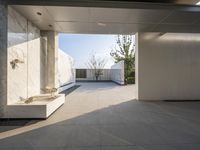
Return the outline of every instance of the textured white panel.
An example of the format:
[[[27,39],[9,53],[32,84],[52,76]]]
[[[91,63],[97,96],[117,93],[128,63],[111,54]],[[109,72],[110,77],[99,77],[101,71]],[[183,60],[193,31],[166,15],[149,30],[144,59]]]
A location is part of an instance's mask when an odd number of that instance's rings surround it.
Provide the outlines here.
[[[124,61],[121,61],[117,63],[112,66],[111,67],[111,80],[119,84],[123,85],[124,83]]]
[[[59,48],[58,55],[58,78],[59,86],[68,85],[66,84],[74,83],[75,81],[75,74],[74,63],[74,59],[70,56],[61,50]]]
[[[17,101],[22,97],[26,98],[27,96],[27,83],[28,79],[27,72],[27,26],[27,20],[16,12],[16,11],[9,7],[8,12],[8,103],[12,103]],[[16,65],[16,67],[12,67],[10,63],[16,59],[17,59],[24,62]]]
[[[40,34],[39,30],[25,18],[18,13],[13,8],[9,7],[8,18],[8,74],[8,103],[14,103],[20,100],[20,98],[26,98],[31,96],[40,94]],[[12,67],[10,63],[12,61],[16,59],[17,59],[21,62],[17,64],[15,68]]]
[[[29,97],[40,94],[40,30],[34,26],[31,22],[28,22],[28,54],[27,52],[28,58],[28,97]]]

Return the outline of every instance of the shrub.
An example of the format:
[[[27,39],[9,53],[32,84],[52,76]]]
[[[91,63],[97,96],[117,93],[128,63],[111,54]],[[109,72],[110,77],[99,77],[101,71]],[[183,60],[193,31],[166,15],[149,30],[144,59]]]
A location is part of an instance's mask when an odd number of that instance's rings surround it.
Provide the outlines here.
[[[135,70],[134,70],[130,72],[128,76],[131,77],[135,77]]]
[[[127,84],[135,84],[135,77],[127,77]]]

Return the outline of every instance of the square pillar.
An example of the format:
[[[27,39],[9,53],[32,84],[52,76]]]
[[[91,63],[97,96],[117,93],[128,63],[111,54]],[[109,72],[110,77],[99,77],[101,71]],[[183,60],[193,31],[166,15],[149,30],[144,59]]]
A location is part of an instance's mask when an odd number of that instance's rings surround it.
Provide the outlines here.
[[[139,57],[139,40],[138,42],[139,38],[139,33],[136,33],[135,36],[135,83],[136,87],[135,85],[136,89],[136,99],[139,100],[139,59],[138,61]]]
[[[43,53],[42,54],[41,59],[43,63],[41,64],[44,64],[43,69],[43,75],[44,75],[43,79],[45,82],[44,86],[43,88],[47,87],[54,88],[58,88],[59,84],[58,83],[58,78],[57,74],[58,68],[58,33],[54,31],[41,31],[42,41],[42,49]]]
[[[8,56],[7,51],[7,16],[8,18],[7,12],[8,8],[6,2],[6,0],[0,0],[0,54],[1,52],[0,57],[0,117],[3,117],[4,112],[7,102],[7,54]]]

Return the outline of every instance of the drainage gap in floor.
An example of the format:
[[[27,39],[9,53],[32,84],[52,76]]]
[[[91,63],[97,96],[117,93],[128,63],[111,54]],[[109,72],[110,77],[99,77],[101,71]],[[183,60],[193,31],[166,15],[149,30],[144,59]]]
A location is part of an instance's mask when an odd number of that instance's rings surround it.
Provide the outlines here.
[[[81,86],[82,85],[76,85],[66,90],[61,92],[61,94],[65,94],[66,97],[68,95]]]

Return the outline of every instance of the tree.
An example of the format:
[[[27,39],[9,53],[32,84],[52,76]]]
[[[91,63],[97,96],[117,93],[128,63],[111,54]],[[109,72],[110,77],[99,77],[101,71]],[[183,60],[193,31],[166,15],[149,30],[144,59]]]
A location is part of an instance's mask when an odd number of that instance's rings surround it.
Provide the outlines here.
[[[116,63],[120,61],[124,60],[125,66],[125,83],[127,83],[127,80],[128,78],[134,70],[135,59],[134,50],[133,35],[118,35],[116,40],[117,46],[118,47],[116,47],[111,51],[110,55],[114,58]]]
[[[103,70],[107,62],[106,59],[99,57],[98,57],[94,54],[92,54],[89,59],[87,63],[88,68],[91,69],[92,72],[96,80],[97,81],[98,81],[100,76],[103,74]]]

